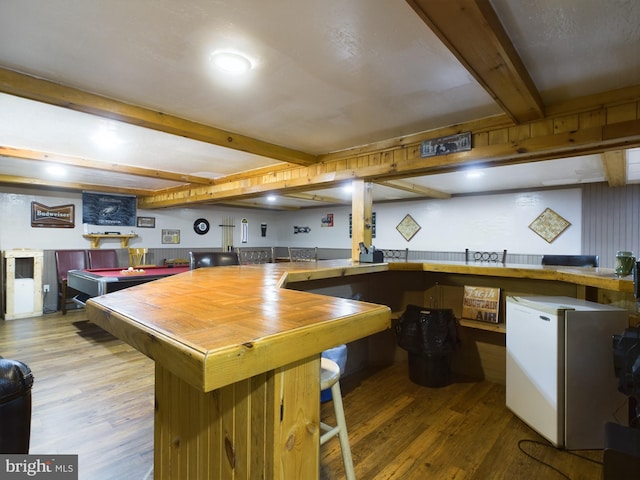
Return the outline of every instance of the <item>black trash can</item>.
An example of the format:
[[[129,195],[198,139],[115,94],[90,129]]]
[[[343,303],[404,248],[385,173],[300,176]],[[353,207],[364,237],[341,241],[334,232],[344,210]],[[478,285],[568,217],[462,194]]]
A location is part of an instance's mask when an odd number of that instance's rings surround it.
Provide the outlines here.
[[[7,454],[28,454],[30,439],[32,402],[31,401],[31,390],[33,383],[33,375],[28,366],[21,362],[0,357],[0,453]]]
[[[451,381],[451,366],[452,354],[458,344],[457,325],[457,320],[451,309],[436,309],[412,305],[408,305],[396,326],[397,344],[408,352],[409,372],[409,378],[415,383],[423,386],[440,387],[448,385]]]

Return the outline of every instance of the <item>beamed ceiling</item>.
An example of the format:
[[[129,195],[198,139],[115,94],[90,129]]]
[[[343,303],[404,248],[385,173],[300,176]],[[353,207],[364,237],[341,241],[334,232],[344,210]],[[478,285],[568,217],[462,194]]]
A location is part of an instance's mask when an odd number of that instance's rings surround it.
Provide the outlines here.
[[[201,204],[221,204],[284,210],[351,202],[341,187],[358,177],[374,184],[374,201],[449,197],[463,194],[562,187],[601,181],[615,187],[640,182],[640,4],[634,0],[545,0],[533,3],[527,0],[364,0],[311,2],[307,0],[162,1],[142,0],[131,2],[5,0],[0,5],[0,185],[75,191],[88,190],[136,194],[142,209]],[[218,49],[246,52],[254,67],[243,77],[218,76],[208,59]],[[420,154],[421,141],[470,131],[472,150],[424,158]],[[115,139],[108,147],[95,142],[105,133]],[[472,181],[465,175],[471,166],[484,174]],[[47,168],[54,165],[65,168],[59,178]]]

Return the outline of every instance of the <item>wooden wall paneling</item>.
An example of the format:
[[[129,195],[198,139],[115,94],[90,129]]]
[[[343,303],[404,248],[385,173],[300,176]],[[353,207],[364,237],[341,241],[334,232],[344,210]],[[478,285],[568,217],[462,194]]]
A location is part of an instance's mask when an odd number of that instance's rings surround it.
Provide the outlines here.
[[[569,132],[577,131],[579,128],[579,116],[575,114],[571,115],[561,116],[554,118],[553,126],[555,134]]]
[[[636,255],[640,254],[640,185],[628,185],[624,187],[609,188],[606,184],[590,184],[582,186],[582,253],[599,255],[601,267],[611,268],[615,267],[615,253],[619,250],[632,250]]]
[[[508,129],[508,136],[510,141],[518,141],[532,137],[531,136],[531,127],[529,123],[524,125],[520,125],[512,127]]]
[[[505,385],[506,371],[506,335],[502,333],[497,333],[465,327],[459,327],[460,345],[454,352],[452,356],[452,371],[459,374],[476,379],[483,379]]]
[[[472,133],[472,145],[475,149],[475,147],[480,147],[489,145],[489,133],[487,132],[480,132],[476,133]]]
[[[547,136],[553,134],[553,119],[544,119],[536,121],[530,123],[531,128],[530,132],[532,137]]]
[[[509,140],[509,129],[507,128],[500,129],[489,131],[489,145],[501,145],[507,143]]]
[[[188,478],[207,478],[245,480],[256,478],[303,478],[306,472],[318,469],[319,413],[319,356],[247,379],[207,393],[199,391],[156,363],[155,443],[161,447],[154,460],[154,478],[161,479]],[[305,382],[295,380],[310,375],[318,379],[312,391],[298,391]],[[275,451],[279,452],[280,464],[274,465],[271,459]]]
[[[625,92],[620,93],[620,98],[608,98],[611,104],[589,104],[588,100],[547,109],[555,113],[542,120],[536,120],[519,126],[487,123],[483,129],[480,124],[458,125],[459,131],[474,127],[478,131],[470,130],[475,139],[472,152],[462,152],[425,159],[420,157],[420,140],[437,137],[442,130],[437,130],[410,137],[412,144],[404,143],[409,139],[403,138],[368,146],[365,153],[362,148],[321,156],[321,163],[305,167],[289,166],[278,171],[277,175],[258,175],[249,189],[239,180],[229,181],[222,179],[211,186],[199,186],[169,193],[162,192],[139,199],[139,207],[144,208],[168,207],[176,204],[176,199],[184,199],[188,195],[190,204],[224,198],[231,200],[247,198],[264,191],[291,190],[308,190],[311,185],[334,186],[355,176],[352,160],[366,165],[357,169],[357,176],[366,180],[384,180],[412,173],[424,174],[435,169],[460,167],[465,163],[483,161],[496,164],[505,164],[556,158],[572,154],[600,153],[608,149],[626,148],[640,144],[638,133],[640,122],[637,118],[638,106],[634,91],[625,96]],[[297,179],[283,180],[286,169],[302,172]],[[397,149],[406,152],[403,159],[398,160],[394,153]],[[488,141],[484,142],[481,138],[486,134]],[[549,124],[554,127],[549,131]]]
[[[579,114],[579,120],[581,128],[585,128],[602,127],[606,125],[607,119],[606,110],[601,109],[584,112]]]
[[[614,105],[610,106],[606,109],[607,123],[609,124],[633,120],[637,119],[637,103],[626,103],[621,105]]]
[[[266,436],[273,435],[273,442],[266,442],[265,447],[273,446],[274,452],[266,457],[280,458],[280,462],[273,466],[273,475],[266,474],[263,478],[271,478],[283,480],[298,478],[319,478],[319,460],[320,384],[320,356],[317,355],[276,370],[274,377],[274,389],[277,401],[272,402],[274,415],[281,420],[272,423],[275,427],[268,430]],[[307,378],[315,378],[316,382],[308,382]],[[309,390],[304,389],[305,384],[309,386]],[[314,476],[309,475],[309,472],[315,472]]]

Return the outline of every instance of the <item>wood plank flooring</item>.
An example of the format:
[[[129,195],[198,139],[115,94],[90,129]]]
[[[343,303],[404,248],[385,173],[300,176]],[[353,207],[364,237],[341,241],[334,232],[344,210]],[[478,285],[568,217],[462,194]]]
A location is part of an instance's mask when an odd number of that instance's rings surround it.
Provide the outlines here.
[[[594,480],[601,478],[602,451],[566,452],[553,448],[504,407],[504,387],[498,384],[460,379],[444,388],[426,388],[409,382],[406,362],[345,378],[342,383],[344,402],[357,479],[556,479]],[[73,311],[66,315],[52,314],[31,319],[0,321],[0,355],[25,362],[35,374],[30,454],[79,454],[79,479],[84,480],[147,480],[153,479],[153,362],[122,342],[87,321],[83,311]],[[321,480],[335,480],[344,478],[339,445],[337,438],[321,448]],[[526,438],[540,443],[526,442],[520,447],[532,456],[557,468],[564,476],[522,452],[517,444]],[[332,422],[332,403],[322,404],[323,419]]]

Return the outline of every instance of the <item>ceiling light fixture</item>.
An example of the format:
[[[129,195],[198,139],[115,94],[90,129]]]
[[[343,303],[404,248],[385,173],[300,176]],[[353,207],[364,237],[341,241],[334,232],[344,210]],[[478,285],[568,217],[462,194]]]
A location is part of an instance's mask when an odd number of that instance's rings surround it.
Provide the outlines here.
[[[65,168],[59,165],[51,165],[46,168],[47,173],[55,177],[61,177],[65,176],[66,172]]]
[[[116,147],[122,143],[122,141],[113,128],[107,128],[102,128],[91,137],[92,141],[97,145],[102,148],[112,148]]]
[[[211,61],[216,68],[230,74],[237,75],[244,74],[252,68],[252,63],[246,56],[238,53],[227,51],[216,51],[211,56]]]
[[[466,171],[466,177],[471,179],[472,178],[479,178],[485,175],[483,170],[473,168]]]
[[[276,196],[274,195],[269,195],[266,197],[267,201],[271,202],[275,202],[276,200]]]

